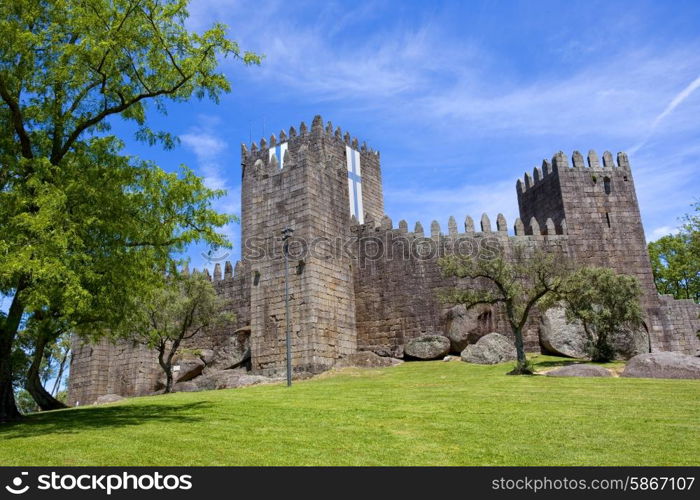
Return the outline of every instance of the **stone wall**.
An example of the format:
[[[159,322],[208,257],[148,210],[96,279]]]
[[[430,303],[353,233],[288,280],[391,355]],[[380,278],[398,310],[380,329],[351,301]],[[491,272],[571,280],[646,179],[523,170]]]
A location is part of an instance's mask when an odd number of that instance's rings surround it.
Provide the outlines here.
[[[482,216],[480,232],[475,231],[470,217],[466,219],[464,232],[458,233],[451,218],[450,232],[445,236],[435,221],[431,225],[431,234],[426,238],[421,223],[417,224],[414,232],[408,232],[405,221],[401,221],[398,229],[392,229],[390,220],[386,217],[379,226],[371,221],[354,229],[358,242],[354,277],[355,283],[358,350],[370,350],[383,355],[400,354],[407,341],[422,335],[444,335],[449,325],[448,312],[451,306],[442,302],[439,297],[441,292],[452,287],[477,287],[483,284],[442,276],[437,260],[449,254],[502,253],[506,259],[511,258],[516,246],[529,253],[538,249],[567,252],[567,239],[565,235],[545,234],[526,235],[518,220],[518,235],[508,236],[504,217],[499,215],[496,231],[492,231],[488,217]],[[539,351],[539,317],[535,313],[524,329],[525,348],[531,351]],[[513,332],[501,307],[491,307],[491,330],[511,336]]]
[[[700,340],[698,336],[700,332],[700,305],[689,299],[677,300],[668,294],[659,296],[661,323],[663,327],[663,340],[659,350],[664,350],[680,352],[694,356],[700,356]]]
[[[113,343],[105,339],[91,344],[75,336],[72,341],[72,354],[69,381],[69,394],[68,401],[70,405],[80,405],[91,404],[101,395],[113,393],[125,396],[136,396],[150,394],[156,390],[158,381],[164,374],[157,360],[157,351],[128,342]],[[250,288],[247,274],[242,263],[237,263],[234,269],[230,262],[226,262],[223,277],[218,263],[215,268],[213,283],[218,293],[224,296],[227,302],[226,310],[234,314],[236,319],[233,323],[206,334],[202,333],[183,342],[183,348],[216,349],[239,328],[250,323],[249,305],[250,301]]]
[[[110,394],[118,394],[128,396],[144,395],[153,392],[161,372],[155,352],[144,347],[125,342],[113,344],[106,340],[91,344],[74,337],[72,344],[72,356],[69,381],[68,404],[72,406],[91,404],[101,395]]]

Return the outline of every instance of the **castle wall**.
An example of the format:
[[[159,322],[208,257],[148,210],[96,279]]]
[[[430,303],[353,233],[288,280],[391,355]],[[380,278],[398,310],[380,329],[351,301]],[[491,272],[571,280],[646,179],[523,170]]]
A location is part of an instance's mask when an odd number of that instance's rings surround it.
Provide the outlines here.
[[[661,338],[663,350],[679,352],[695,356],[700,356],[700,321],[700,305],[689,299],[677,300],[669,295],[660,295],[659,300],[660,305],[658,314],[659,322],[662,326]]]
[[[149,394],[155,391],[159,379],[164,375],[157,361],[158,357],[157,351],[126,341],[112,343],[107,338],[92,344],[74,335],[72,342],[72,352],[68,388],[68,405],[81,405],[92,404],[99,396],[107,394],[119,394],[125,396],[136,396]],[[220,264],[216,265],[214,276],[214,287],[227,301],[227,311],[235,314],[236,318],[233,324],[224,326],[208,334],[200,334],[183,342],[183,348],[216,349],[238,328],[249,324],[250,320],[249,306],[250,300],[250,288],[247,275],[244,271],[241,263],[237,263],[234,274],[232,265],[227,261],[224,276],[220,272]]]
[[[378,227],[373,221],[355,229],[358,242],[354,277],[355,281],[358,350],[370,350],[383,355],[400,355],[406,342],[421,335],[444,335],[449,327],[448,312],[451,306],[440,301],[439,296],[441,292],[453,287],[483,287],[479,282],[443,277],[437,260],[449,254],[461,254],[474,255],[477,250],[483,254],[500,252],[507,259],[512,258],[515,247],[520,247],[527,253],[537,249],[567,252],[567,236],[553,234],[545,235],[536,227],[537,234],[527,236],[519,222],[516,236],[508,236],[503,217],[499,215],[497,231],[492,231],[487,217],[482,218],[482,231],[474,232],[470,218],[465,225],[470,230],[459,234],[453,226],[447,235],[443,234],[435,221],[432,225],[428,238],[419,223],[414,232],[408,232],[404,220],[398,229],[391,229],[391,221],[386,217]],[[526,350],[539,351],[539,316],[534,314],[523,331]],[[502,307],[490,307],[491,319],[489,330],[512,336],[512,330]]]
[[[155,352],[151,351],[146,347],[134,345],[128,342],[121,342],[114,344],[105,339],[93,344],[85,342],[77,337],[72,342],[72,357],[70,369],[68,404],[72,406],[91,404],[101,395],[110,394],[118,394],[128,396],[144,395],[154,391],[160,370]]]

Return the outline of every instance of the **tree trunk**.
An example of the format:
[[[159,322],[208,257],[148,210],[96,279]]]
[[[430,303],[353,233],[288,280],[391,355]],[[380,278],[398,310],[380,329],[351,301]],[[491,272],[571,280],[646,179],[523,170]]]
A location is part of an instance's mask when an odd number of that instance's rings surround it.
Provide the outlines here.
[[[164,347],[159,350],[159,357],[158,361],[166,376],[166,382],[165,386],[164,393],[171,393],[173,384],[172,365],[172,355],[169,355],[167,361],[164,358]]]
[[[31,395],[42,411],[52,410],[64,408],[68,408],[65,404],[57,400],[49,393],[45,390],[41,382],[39,374],[44,354],[45,348],[51,337],[51,335],[44,332],[40,332],[37,337],[32,363],[28,371],[25,383],[25,388]]]
[[[24,307],[20,299],[20,295],[26,286],[25,278],[21,277],[17,286],[13,300],[7,315],[4,321],[0,321],[0,422],[7,422],[19,420],[22,416],[17,408],[14,396],[13,385],[12,360],[12,348],[20,323],[24,311]]]
[[[173,380],[172,371],[170,367],[166,372],[166,380],[165,393],[170,393],[172,392]]]
[[[526,354],[525,354],[523,337],[521,328],[514,328],[515,343],[517,358],[517,364],[514,370],[508,373],[514,375],[531,375],[534,373],[528,368],[527,363]]]
[[[69,350],[66,350],[63,354],[60,361],[58,374],[54,383],[51,393],[51,395],[55,397],[60,387],[61,380],[63,375],[68,356]]]
[[[12,362],[11,357],[14,334],[3,326],[0,326],[0,422],[6,422],[18,420],[22,417],[16,406],[13,389],[12,378]]]

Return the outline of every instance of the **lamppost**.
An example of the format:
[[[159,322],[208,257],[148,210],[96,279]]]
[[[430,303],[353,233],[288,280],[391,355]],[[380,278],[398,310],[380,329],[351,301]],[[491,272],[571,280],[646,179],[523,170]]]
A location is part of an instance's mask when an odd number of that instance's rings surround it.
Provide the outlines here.
[[[289,242],[294,230],[291,228],[287,227],[282,230],[283,249],[284,257],[285,279],[285,309],[286,331],[286,355],[287,377],[287,387],[291,386],[292,382],[291,346],[290,318],[289,295],[289,273],[288,256]]]

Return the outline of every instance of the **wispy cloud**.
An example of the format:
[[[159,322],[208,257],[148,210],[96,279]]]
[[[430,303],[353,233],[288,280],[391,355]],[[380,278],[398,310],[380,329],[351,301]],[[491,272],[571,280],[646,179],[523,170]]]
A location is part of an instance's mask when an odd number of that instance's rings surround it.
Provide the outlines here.
[[[225,166],[229,161],[228,143],[221,138],[216,132],[216,128],[221,122],[219,117],[206,115],[199,115],[198,120],[198,125],[192,127],[185,133],[179,136],[182,144],[194,154],[196,161],[198,174],[204,177],[205,184],[211,189],[226,190],[226,195],[214,202],[214,208],[223,213],[239,215],[240,211],[240,185],[233,185],[227,173]],[[229,224],[221,230],[232,242],[238,241],[238,234],[239,228],[237,224]]]
[[[303,2],[294,11],[280,0],[222,2],[215,0],[194,0],[192,24],[202,27],[217,19],[233,26],[232,36],[245,47],[267,55],[261,69],[235,76],[246,81],[268,107],[283,106],[289,114],[312,107],[332,115],[337,122],[353,121],[385,142],[373,146],[395,150],[393,158],[383,154],[386,206],[392,217],[421,221],[424,225],[437,218],[445,228],[447,216],[470,213],[476,220],[484,210],[492,217],[503,211],[511,227],[517,213],[514,177],[557,150],[626,149],[630,152],[642,212],[648,227],[661,228],[683,212],[697,189],[698,156],[688,151],[698,132],[700,52],[697,39],[665,44],[632,34],[644,18],[643,8],[624,13],[608,36],[592,32],[581,36],[571,28],[554,29],[558,37],[549,48],[553,59],[536,66],[525,65],[516,52],[498,52],[491,40],[477,38],[462,30],[447,29],[450,20],[440,16],[438,7],[421,13],[419,22],[405,21],[397,8],[379,3],[356,5],[330,1],[311,6]],[[212,182],[217,181],[217,162],[232,152],[226,149],[213,158],[201,157],[202,170]],[[450,157],[449,173],[443,182],[436,181],[432,167]],[[501,160],[474,166],[467,156],[500,154]],[[189,147],[215,151],[218,144],[192,138]],[[483,37],[502,38],[490,29]],[[420,165],[405,174],[405,164]],[[493,18],[493,26],[502,27],[501,19]],[[593,20],[599,12],[588,12]]]
[[[699,76],[689,84],[675,96],[662,112],[653,120],[649,131],[642,141],[630,149],[633,154],[645,145],[661,123],[666,118],[692,94],[696,90],[700,87],[700,76]]]

